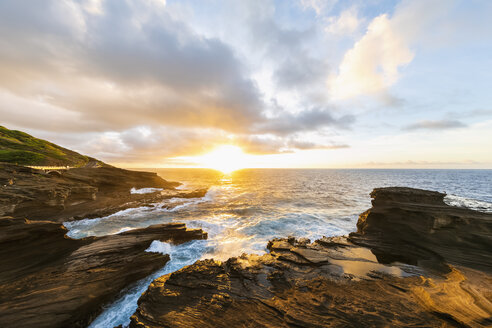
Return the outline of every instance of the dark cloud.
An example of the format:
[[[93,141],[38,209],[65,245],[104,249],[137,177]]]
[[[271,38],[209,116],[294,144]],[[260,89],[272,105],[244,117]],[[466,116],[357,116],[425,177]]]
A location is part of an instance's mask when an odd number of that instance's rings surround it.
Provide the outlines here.
[[[341,149],[348,148],[351,146],[344,144],[333,144],[333,143],[325,145],[307,141],[305,141],[291,140],[289,144],[292,148],[301,150],[316,149]]]
[[[294,114],[285,112],[273,118],[271,118],[266,122],[259,124],[255,127],[255,132],[270,133],[278,135],[288,135],[296,132],[307,131],[315,131],[323,127],[331,126],[332,127],[346,129],[355,121],[355,117],[352,115],[345,115],[335,119],[328,110],[316,108],[307,110]]]
[[[325,81],[329,71],[329,67],[324,56],[313,56],[312,42],[319,38],[320,32],[315,24],[310,24],[303,26],[285,27],[275,20],[274,8],[266,1],[249,1],[242,4],[245,8],[245,24],[249,29],[249,39],[255,50],[262,53],[264,61],[269,61],[273,70],[272,79],[280,89],[288,90],[309,91],[305,96],[312,98],[324,98],[319,95],[319,91],[326,95]]]
[[[303,110],[296,114],[290,113],[274,98],[267,101],[253,79],[251,68],[243,63],[237,51],[221,40],[200,34],[167,10],[155,9],[153,1],[103,0],[100,14],[87,11],[87,1],[26,1],[4,0],[0,4],[0,114],[4,124],[13,125],[82,152],[111,161],[141,162],[146,160],[207,152],[215,146],[235,138],[246,151],[257,154],[271,154],[302,149],[326,149],[342,147],[329,142],[325,145],[301,140],[300,133],[326,129],[347,129],[355,119],[350,115],[334,117],[328,108]],[[266,2],[258,1],[244,4],[251,9],[248,16],[249,42],[272,63],[274,83],[284,89],[306,89],[314,84],[321,84],[328,68],[323,60],[312,57],[306,49],[308,40],[313,40],[317,32],[312,26],[299,29],[281,27],[270,13],[262,12]],[[305,108],[313,108],[307,99]]]
[[[328,68],[327,64],[324,61],[309,57],[308,55],[304,55],[292,56],[291,56],[279,65],[274,74],[275,81],[279,87],[286,89],[303,89],[307,87],[311,87],[314,85],[322,85],[327,76]]]
[[[415,130],[441,130],[457,128],[465,127],[466,125],[460,121],[452,120],[424,120],[407,126],[402,129],[411,131]]]
[[[155,12],[136,1],[122,1],[108,0],[103,3],[104,15],[91,15],[75,2],[69,7],[66,2],[48,1],[40,5],[15,1],[2,2],[0,13],[2,44],[0,51],[0,85],[24,97],[44,97],[49,104],[81,113],[83,120],[101,120],[114,129],[128,128],[133,125],[156,121],[160,123],[185,126],[216,127],[226,130],[240,130],[262,119],[261,113],[264,109],[261,94],[229,47],[217,39],[206,38],[196,35],[164,11]]]
[[[291,137],[287,138],[271,136],[247,136],[245,137],[236,139],[236,142],[247,152],[253,154],[273,154],[293,152],[299,150],[324,149],[336,149],[349,148],[348,145],[329,142],[325,144],[302,140],[302,138]]]

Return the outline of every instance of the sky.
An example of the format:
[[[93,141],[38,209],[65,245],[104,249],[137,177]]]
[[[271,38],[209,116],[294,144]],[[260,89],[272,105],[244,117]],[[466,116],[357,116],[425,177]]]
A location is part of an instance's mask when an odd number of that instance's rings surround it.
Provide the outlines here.
[[[331,0],[79,0],[1,0],[0,5],[0,124],[8,128],[21,130],[74,150],[123,167],[200,167],[197,159],[225,145],[240,146],[250,167],[363,168],[492,168],[492,1],[484,0],[355,0],[351,1]]]

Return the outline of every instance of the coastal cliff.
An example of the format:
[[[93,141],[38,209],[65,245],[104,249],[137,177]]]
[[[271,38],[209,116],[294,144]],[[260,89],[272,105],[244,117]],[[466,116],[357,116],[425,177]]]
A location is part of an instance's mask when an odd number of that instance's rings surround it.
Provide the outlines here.
[[[108,166],[76,168],[46,171],[7,163],[0,164],[0,327],[85,327],[102,311],[104,306],[116,299],[124,289],[161,268],[169,261],[169,255],[145,252],[154,240],[178,244],[197,239],[207,239],[207,234],[200,229],[187,229],[183,223],[161,224],[102,237],[89,237],[81,239],[67,238],[67,230],[61,223],[87,218],[103,217],[127,208],[146,206],[157,206],[161,200],[171,198],[188,198],[203,197],[208,190],[200,190],[184,192],[176,189],[181,183],[166,181],[154,173],[131,171]],[[156,192],[136,194],[130,192],[132,188],[158,188]]]
[[[16,218],[27,218],[33,220],[44,220],[60,222],[89,218],[106,216],[124,209],[158,202],[163,199],[176,197],[183,198],[203,197],[207,190],[200,190],[189,192],[184,192],[174,189],[181,183],[166,181],[153,172],[132,171],[113,167],[83,168],[76,168],[65,170],[46,171],[5,163],[0,163],[0,216],[10,216]],[[133,194],[129,191],[133,188],[159,188],[163,191],[145,194]]]
[[[102,237],[91,237],[75,240],[66,237],[66,229],[58,223],[43,221],[33,221],[8,217],[2,217],[0,221],[0,315],[0,327],[85,327],[101,312],[104,305],[114,300],[124,288],[163,267],[169,260],[169,255],[145,252],[153,240],[158,240],[177,244],[196,239],[207,239],[207,234],[200,229],[188,229],[181,223],[162,224]]]
[[[355,243],[370,248],[381,263],[389,263],[397,261],[428,267],[434,267],[445,263],[463,266],[487,272],[492,274],[492,215],[463,208],[449,206],[444,203],[444,194],[439,192],[397,187],[390,188],[376,188],[371,194],[373,207],[360,215],[357,225],[357,232],[350,234],[350,240]]]
[[[382,188],[373,190],[373,207],[360,216],[356,232],[347,237],[323,238],[312,243],[308,240],[284,239],[271,240],[268,245],[269,253],[261,256],[244,254],[226,261],[203,260],[175,272],[156,279],[140,299],[138,309],[132,317],[130,327],[148,328],[167,327],[370,327],[392,326],[397,327],[484,327],[492,325],[492,277],[489,272],[492,261],[492,215],[446,205],[443,201],[444,194],[409,188]]]

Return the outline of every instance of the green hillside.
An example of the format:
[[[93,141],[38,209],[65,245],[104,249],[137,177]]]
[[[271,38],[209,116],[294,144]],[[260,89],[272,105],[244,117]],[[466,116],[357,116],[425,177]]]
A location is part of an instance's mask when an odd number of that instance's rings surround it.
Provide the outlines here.
[[[15,130],[10,130],[0,125],[0,162],[6,162],[20,165],[43,166],[63,166],[80,167],[88,165],[94,166],[105,165],[104,163],[90,157],[85,156],[47,141],[36,138],[26,133]]]

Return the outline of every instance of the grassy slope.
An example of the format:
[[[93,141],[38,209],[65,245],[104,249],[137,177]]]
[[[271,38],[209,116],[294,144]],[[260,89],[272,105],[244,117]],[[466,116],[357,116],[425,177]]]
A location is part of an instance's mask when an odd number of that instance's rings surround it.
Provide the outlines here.
[[[24,165],[45,166],[43,165],[54,166],[67,166],[78,167],[83,166],[90,162],[94,162],[103,163],[91,158],[41,139],[36,138],[23,132],[15,130],[10,130],[0,125],[0,162],[7,162],[15,164]]]

